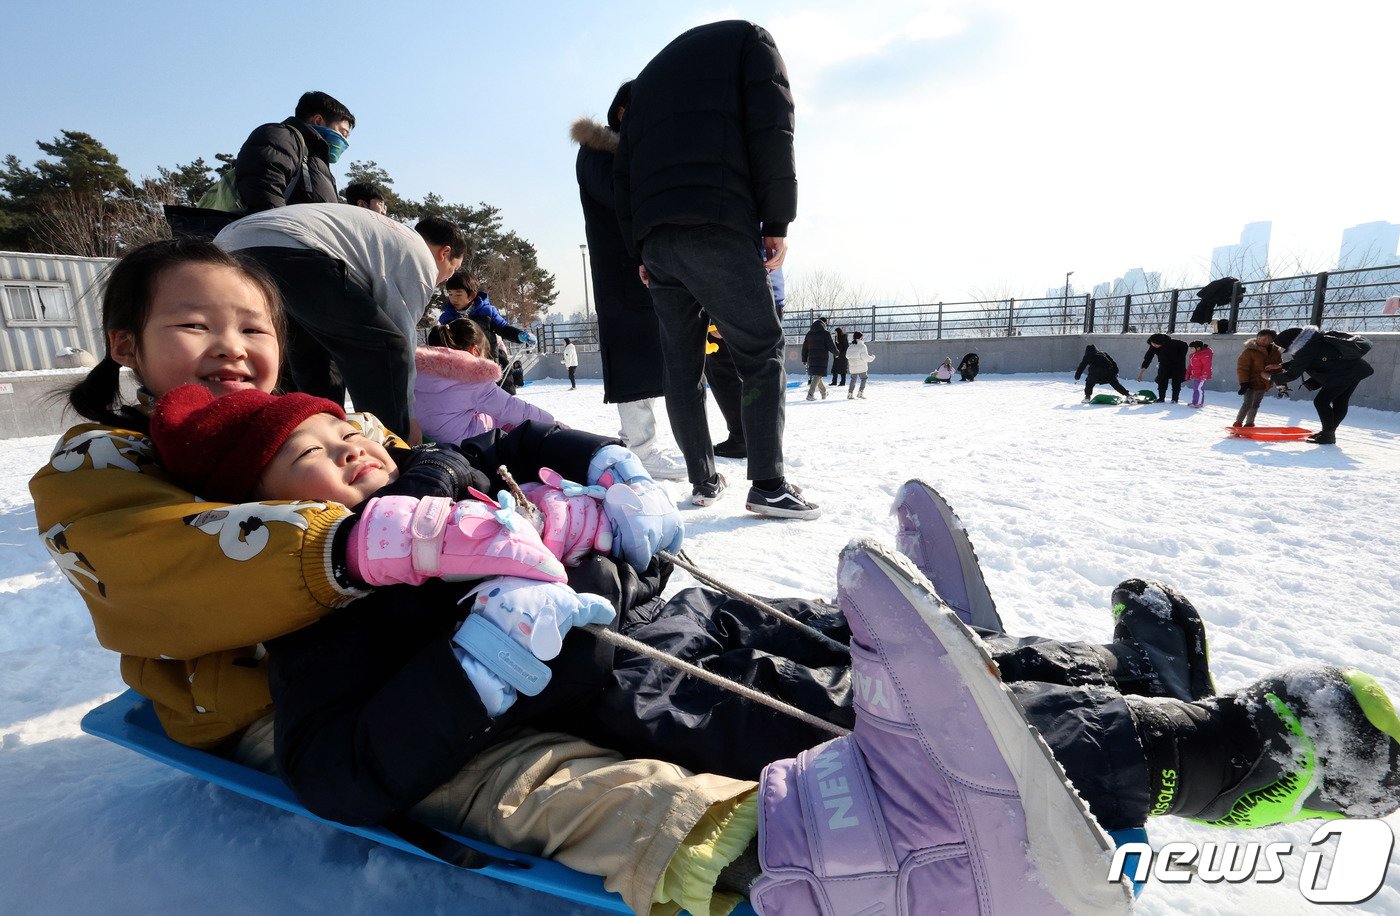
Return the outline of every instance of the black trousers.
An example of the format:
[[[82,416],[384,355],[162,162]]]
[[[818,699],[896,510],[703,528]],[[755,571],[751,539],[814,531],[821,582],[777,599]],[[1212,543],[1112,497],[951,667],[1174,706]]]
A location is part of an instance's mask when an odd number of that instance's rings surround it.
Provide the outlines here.
[[[711,394],[725,421],[730,441],[743,443],[744,435],[740,405],[742,390],[742,382],[726,343],[721,339],[714,339],[718,347],[715,352],[706,354],[704,372]]]
[[[767,275],[751,237],[719,225],[682,226],[664,225],[651,230],[643,242],[642,257],[651,279],[650,292],[659,318],[665,367],[664,388],[671,428],[685,459],[691,485],[711,479],[716,472],[705,407],[704,342],[710,321],[720,329],[743,385],[740,408],[747,451],[747,475],[752,481],[783,477],[783,434],[785,419],[786,376],[783,364],[783,336]]]
[[[667,600],[640,607],[624,615],[620,632],[846,728],[854,726],[848,627],[839,608],[803,599],[766,599],[831,638],[831,643],[819,642],[739,600],[700,588],[689,588]],[[697,771],[755,780],[768,762],[790,757],[831,738],[831,734],[644,657],[618,649],[611,678],[586,727],[577,721],[572,729],[586,731],[585,737],[633,756],[665,759]],[[1108,829],[1142,826],[1147,816],[1149,786],[1145,758],[1130,708],[1119,691],[1094,679],[1091,669],[1039,672],[1076,685],[1030,681],[1015,686],[1016,697],[1098,819]],[[982,633],[996,659],[1042,642],[1044,659],[1073,658],[1055,642]]]
[[[1121,383],[1117,377],[1107,380],[1099,380],[1087,379],[1085,385],[1085,397],[1090,399],[1093,395],[1093,390],[1097,384],[1108,384],[1116,391],[1125,396],[1131,396],[1127,390]]]
[[[407,436],[411,417],[414,341],[407,340],[392,317],[369,294],[350,279],[344,262],[316,250],[259,246],[241,251],[269,272],[282,295],[288,318],[288,339],[283,386],[343,404],[347,388],[356,410],[374,413],[389,430]]]
[[[1359,380],[1343,386],[1324,387],[1317,392],[1314,402],[1321,424],[1323,433],[1333,433],[1338,428],[1348,413],[1350,399],[1361,382]]]
[[[568,366],[567,371],[568,377],[572,388],[576,388],[576,366]]]
[[[1165,401],[1167,388],[1169,383],[1171,388],[1171,399],[1173,403],[1178,402],[1181,388],[1185,379],[1184,374],[1180,375],[1165,376],[1159,375],[1156,380],[1159,401]]]

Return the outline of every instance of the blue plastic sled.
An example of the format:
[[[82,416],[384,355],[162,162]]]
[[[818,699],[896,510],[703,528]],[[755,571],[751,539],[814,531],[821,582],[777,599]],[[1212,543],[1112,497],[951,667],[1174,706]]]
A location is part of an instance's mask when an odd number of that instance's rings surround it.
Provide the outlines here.
[[[150,703],[131,689],[86,714],[81,723],[82,730],[239,794],[371,840],[436,862],[442,861],[390,831],[374,827],[349,826],[319,818],[303,807],[280,779],[177,743],[166,736]],[[615,913],[632,913],[620,896],[606,891],[601,878],[576,872],[557,863],[454,835],[452,840],[503,860],[500,864],[487,864],[472,872]],[[734,912],[752,915],[753,911],[746,903]]]

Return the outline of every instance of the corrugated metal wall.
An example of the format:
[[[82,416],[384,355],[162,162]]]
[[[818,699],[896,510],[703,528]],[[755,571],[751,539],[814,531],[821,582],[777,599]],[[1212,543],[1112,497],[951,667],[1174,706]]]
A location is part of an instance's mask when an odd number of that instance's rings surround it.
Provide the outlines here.
[[[16,280],[63,284],[67,286],[74,313],[74,323],[46,325],[12,324],[0,315],[0,371],[55,369],[54,356],[65,347],[80,347],[100,359],[105,350],[101,332],[100,304],[106,272],[113,259],[86,258],[0,251],[0,285],[9,280]]]

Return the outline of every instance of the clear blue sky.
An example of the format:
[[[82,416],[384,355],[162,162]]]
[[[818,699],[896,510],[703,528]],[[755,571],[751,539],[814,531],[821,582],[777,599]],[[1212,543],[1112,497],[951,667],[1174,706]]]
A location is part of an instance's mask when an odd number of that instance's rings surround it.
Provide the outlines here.
[[[1212,246],[1234,243],[1244,222],[1273,220],[1274,256],[1329,267],[1342,227],[1371,220],[1400,221],[1394,162],[1400,144],[1393,39],[1400,31],[1400,4],[1337,0],[1328,5],[1180,0],[1169,5],[1071,0],[1062,3],[848,0],[705,7],[651,2],[547,3],[196,3],[59,1],[10,5],[0,60],[0,152],[35,160],[34,140],[77,128],[100,138],[134,175],[236,149],[253,126],[287,116],[302,90],[327,90],[353,109],[359,122],[343,162],[374,159],[392,175],[399,193],[498,205],[507,226],[534,242],[560,283],[559,311],[573,312],[582,302],[582,225],[567,127],[579,115],[601,116],[616,87],[684,28],[718,18],[750,18],[770,28],[787,60],[798,103],[799,217],[791,229],[790,278],[822,269],[838,272],[876,298],[951,300],[977,292],[1042,293],[1073,268],[1077,286],[1105,280],[1139,265],[1185,282],[1204,272]]]

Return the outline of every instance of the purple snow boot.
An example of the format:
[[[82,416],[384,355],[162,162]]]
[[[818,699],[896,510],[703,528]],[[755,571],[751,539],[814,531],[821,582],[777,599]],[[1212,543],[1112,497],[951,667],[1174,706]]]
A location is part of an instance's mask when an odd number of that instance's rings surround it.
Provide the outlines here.
[[[898,518],[897,547],[933,585],[939,597],[957,613],[964,623],[997,633],[1004,633],[1004,628],[982,574],[975,551],[961,522],[951,507],[932,486],[922,480],[914,479],[901,485],[891,510]]]
[[[929,582],[902,557],[870,541],[856,541],[842,552],[838,576],[840,604],[850,624],[856,727],[853,733],[764,768],[760,789],[759,854],[762,872],[749,897],[761,916],[974,914],[1125,913],[1132,909],[1128,885],[1106,881],[1112,845],[1003,684],[981,642],[935,595]]]

